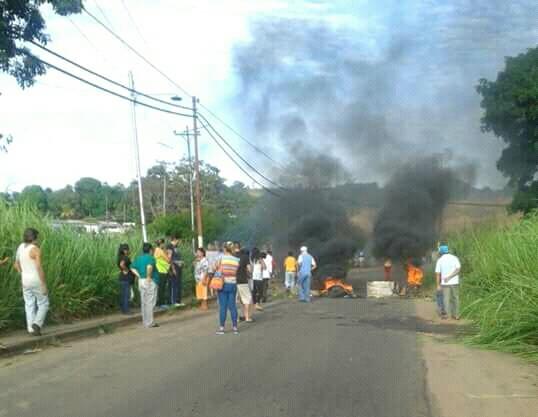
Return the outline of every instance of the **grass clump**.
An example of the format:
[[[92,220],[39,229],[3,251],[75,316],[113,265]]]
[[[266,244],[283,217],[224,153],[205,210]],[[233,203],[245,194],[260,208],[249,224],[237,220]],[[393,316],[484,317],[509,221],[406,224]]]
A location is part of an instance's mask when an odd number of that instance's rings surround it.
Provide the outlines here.
[[[53,228],[48,218],[43,217],[38,211],[28,206],[8,206],[0,201],[0,259],[4,255],[10,256],[13,262],[16,249],[20,243],[24,228],[33,227],[40,231],[39,239],[43,254],[43,263],[48,285],[51,306],[48,319],[54,322],[63,322],[100,315],[117,310],[119,291],[117,276],[116,257],[118,245],[125,242],[130,245],[133,258],[140,250],[142,242],[139,233],[121,236],[113,235],[93,235],[79,232],[66,227],[57,229]],[[0,331],[15,328],[24,328],[24,306],[20,278],[11,266],[2,266],[0,270]],[[185,293],[190,294],[192,285],[192,274],[191,269],[192,255],[186,246],[180,249],[185,258],[186,264],[183,283]]]
[[[470,338],[472,343],[495,349],[520,354],[538,362],[538,212],[513,225],[500,227],[491,225],[482,226],[450,239],[452,248],[462,261],[462,295],[463,315],[477,324],[478,332]]]

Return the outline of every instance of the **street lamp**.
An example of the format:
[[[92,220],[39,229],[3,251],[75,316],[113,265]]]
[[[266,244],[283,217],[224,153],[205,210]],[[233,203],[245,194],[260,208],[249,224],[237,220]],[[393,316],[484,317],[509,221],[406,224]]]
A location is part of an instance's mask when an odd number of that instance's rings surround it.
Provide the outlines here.
[[[182,97],[175,95],[171,97],[172,102],[173,101],[178,101],[176,102],[182,101]]]

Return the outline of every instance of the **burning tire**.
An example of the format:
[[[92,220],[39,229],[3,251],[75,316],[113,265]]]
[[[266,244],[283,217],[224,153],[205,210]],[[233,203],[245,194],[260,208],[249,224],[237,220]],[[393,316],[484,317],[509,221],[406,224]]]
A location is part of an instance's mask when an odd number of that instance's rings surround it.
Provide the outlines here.
[[[330,288],[328,292],[328,297],[333,298],[340,298],[344,297],[347,293],[346,292],[342,287],[338,286],[334,286]]]

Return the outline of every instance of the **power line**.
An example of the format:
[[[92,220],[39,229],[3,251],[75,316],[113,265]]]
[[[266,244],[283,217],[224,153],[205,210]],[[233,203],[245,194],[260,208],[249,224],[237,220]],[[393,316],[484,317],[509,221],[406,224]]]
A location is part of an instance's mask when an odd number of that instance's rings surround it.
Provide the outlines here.
[[[98,0],[93,0],[94,3],[99,11],[103,17],[107,22],[110,26],[111,27],[113,28],[113,26],[111,22],[108,18],[107,16],[97,1]]]
[[[253,143],[246,138],[237,131],[230,125],[223,120],[207,107],[200,103],[200,107],[201,107],[205,110],[223,125],[227,128],[239,138],[243,141],[248,144],[254,149],[261,154],[274,163],[278,168],[283,169],[281,165],[263,150]]]
[[[255,183],[262,187],[262,189],[271,194],[277,197],[281,197],[281,195],[268,188],[257,180],[237,162],[234,158],[222,145],[209,129],[205,125],[205,129],[211,138],[219,147],[232,162],[246,175]]]
[[[231,144],[221,135],[207,119],[203,114],[198,113],[198,116],[201,117],[207,126],[203,126],[207,129],[208,125],[213,131],[228,147],[236,156],[252,170],[258,174],[262,178],[271,184],[279,188],[284,191],[287,190],[260,172],[251,164],[235,150]]]
[[[95,76],[113,84],[128,91],[155,101],[166,105],[187,110],[191,110],[191,108],[185,106],[179,105],[165,101],[144,93],[134,90],[127,86],[111,79],[96,72],[50,49],[32,40],[28,40],[26,41],[37,47],[78,68]]]
[[[190,94],[172,79],[162,71],[133,47],[111,29],[82,5],[82,10],[114,37],[141,59],[150,66],[162,76],[165,78],[182,92],[190,97],[193,96]]]
[[[79,33],[95,51],[100,55],[102,59],[106,61],[106,59],[101,54],[99,50],[95,45],[89,38],[81,29],[70,16],[66,16],[70,22],[75,28]]]
[[[181,113],[174,111],[160,108],[131,98],[120,94],[75,75],[66,70],[54,65],[47,62],[28,52],[24,52],[29,56],[42,64],[54,69],[57,71],[62,73],[81,82],[107,93],[142,106],[161,112],[191,118],[193,115]]]
[[[92,18],[97,23],[101,26],[115,38],[136,55],[182,92],[191,98],[192,96],[189,92],[170,77],[139,52],[119,35],[83,6],[82,5],[82,10]],[[206,106],[200,103],[200,107],[201,107],[238,137],[258,152],[277,165],[281,169],[280,164],[263,150],[243,136]]]
[[[130,11],[125,0],[121,0],[123,6],[126,12],[128,17],[135,29],[139,36],[146,45],[147,46],[149,46],[148,42],[147,42],[135,21],[133,16]]]

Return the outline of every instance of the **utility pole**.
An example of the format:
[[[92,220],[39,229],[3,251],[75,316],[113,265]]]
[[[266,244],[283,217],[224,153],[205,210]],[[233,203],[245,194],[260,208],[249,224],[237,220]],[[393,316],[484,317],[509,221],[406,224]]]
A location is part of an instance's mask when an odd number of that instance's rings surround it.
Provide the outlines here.
[[[166,199],[167,179],[167,175],[166,166],[167,165],[163,164],[163,206],[162,210],[163,212],[163,216],[166,215]]]
[[[138,135],[137,129],[136,114],[136,94],[134,91],[134,78],[131,70],[129,73],[129,77],[131,92],[131,97],[133,98],[132,113],[133,124],[134,134],[134,140],[135,154],[137,174],[138,188],[139,201],[140,209],[140,218],[141,222],[143,242],[148,242],[144,209],[143,196],[142,183],[141,170],[140,157]]]
[[[196,215],[197,225],[198,243],[198,247],[203,247],[203,224],[202,219],[201,196],[201,182],[199,166],[198,139],[198,135],[199,135],[197,123],[198,123],[197,106],[198,99],[193,95],[192,101],[194,136],[195,160],[195,168],[194,166],[196,177],[195,189],[196,197]]]
[[[193,184],[194,180],[193,165],[192,159],[190,141],[189,128],[188,125],[183,133],[173,132],[177,136],[182,136],[186,139],[187,143],[188,156],[189,166],[189,181],[190,203],[191,225],[191,230],[193,235],[192,242],[192,248],[194,254],[196,250],[196,244],[194,236],[195,234],[195,226],[194,203],[194,199]]]

